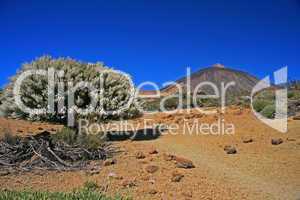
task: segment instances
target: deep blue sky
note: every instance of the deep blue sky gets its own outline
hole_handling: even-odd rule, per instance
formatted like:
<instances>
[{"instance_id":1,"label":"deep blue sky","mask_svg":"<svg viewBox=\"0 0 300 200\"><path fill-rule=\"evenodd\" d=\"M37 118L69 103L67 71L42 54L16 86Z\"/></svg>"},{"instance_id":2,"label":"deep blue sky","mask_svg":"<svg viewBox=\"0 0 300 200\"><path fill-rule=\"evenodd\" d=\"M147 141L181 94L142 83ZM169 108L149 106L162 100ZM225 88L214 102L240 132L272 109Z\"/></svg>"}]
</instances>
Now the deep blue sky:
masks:
<instances>
[{"instance_id":1,"label":"deep blue sky","mask_svg":"<svg viewBox=\"0 0 300 200\"><path fill-rule=\"evenodd\" d=\"M22 62L29 61L44 54L49 54L55 57L62 56L67 56L88 62L103 61L109 66L128 72L133 76L136 83L144 81L154 81L158 83L176 79L185 75L185 67L190 66L193 71L215 63L221 63L236 69L244 70L259 77L266 75L283 66L288 65L290 79L300 79L300 0L212 0L176 1L152 0L146 1L122 0L84 1L74 0L70 1L58 0L25 0L0 0L0 64L1 70L0 85L6 84L8 77L14 74Z\"/></svg>"}]
</instances>

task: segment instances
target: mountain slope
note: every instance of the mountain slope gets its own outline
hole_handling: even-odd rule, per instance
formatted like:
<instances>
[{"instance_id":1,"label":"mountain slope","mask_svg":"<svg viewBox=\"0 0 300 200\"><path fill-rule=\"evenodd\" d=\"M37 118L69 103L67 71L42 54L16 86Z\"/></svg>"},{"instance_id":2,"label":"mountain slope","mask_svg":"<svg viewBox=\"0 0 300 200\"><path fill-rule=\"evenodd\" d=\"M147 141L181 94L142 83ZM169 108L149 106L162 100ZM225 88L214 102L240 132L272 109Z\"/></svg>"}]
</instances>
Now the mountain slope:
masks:
<instances>
[{"instance_id":1,"label":"mountain slope","mask_svg":"<svg viewBox=\"0 0 300 200\"><path fill-rule=\"evenodd\" d=\"M222 65L216 64L210 67L202 69L196 72L191 74L191 91L193 92L200 83L207 82L213 83L221 92L222 82L225 85L231 82L235 82L235 85L229 87L226 94L235 96L240 95L250 95L252 89L256 84L259 80L257 78L247 73L237 70L226 68ZM204 86L199 89L199 92L206 94L214 94L213 90L211 86ZM173 93L177 90L175 86L168 86L160 90L164 93L169 93L167 94ZM186 88L187 80L187 76L176 81L181 87Z\"/></svg>"}]
</instances>

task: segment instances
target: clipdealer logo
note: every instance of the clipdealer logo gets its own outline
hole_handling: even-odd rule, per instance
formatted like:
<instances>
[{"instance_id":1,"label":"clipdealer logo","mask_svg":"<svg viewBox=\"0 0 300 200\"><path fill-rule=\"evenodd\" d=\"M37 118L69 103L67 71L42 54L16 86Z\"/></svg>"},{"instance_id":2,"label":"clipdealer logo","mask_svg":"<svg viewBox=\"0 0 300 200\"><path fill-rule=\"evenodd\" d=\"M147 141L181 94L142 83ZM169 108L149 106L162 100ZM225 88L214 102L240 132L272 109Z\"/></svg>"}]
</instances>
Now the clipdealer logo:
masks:
<instances>
[{"instance_id":1,"label":"clipdealer logo","mask_svg":"<svg viewBox=\"0 0 300 200\"><path fill-rule=\"evenodd\" d=\"M288 130L287 120L288 118L288 106L287 108L288 100L287 93L288 93L287 89L285 85L287 82L288 71L288 67L284 67L274 72L274 84L275 84L274 88L276 89L275 94L275 104L276 108L275 117L274 119L269 119L263 116L259 113L255 111L253 107L253 103L255 94L267 88L273 87L272 86L271 81L271 77L267 76L258 82L256 86L253 89L251 93L251 105L252 111L257 118L265 124L274 129L282 133L286 133ZM279 87L282 86L284 87Z\"/></svg>"}]
</instances>

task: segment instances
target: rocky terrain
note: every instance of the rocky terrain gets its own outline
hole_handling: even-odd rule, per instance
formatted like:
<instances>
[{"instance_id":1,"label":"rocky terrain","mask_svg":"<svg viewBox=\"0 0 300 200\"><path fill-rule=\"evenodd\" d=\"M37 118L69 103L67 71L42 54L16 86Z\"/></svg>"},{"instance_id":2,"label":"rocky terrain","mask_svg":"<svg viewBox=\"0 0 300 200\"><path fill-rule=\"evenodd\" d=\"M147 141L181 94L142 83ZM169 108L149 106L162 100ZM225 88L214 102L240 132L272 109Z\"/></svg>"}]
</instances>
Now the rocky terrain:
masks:
<instances>
[{"instance_id":1,"label":"rocky terrain","mask_svg":"<svg viewBox=\"0 0 300 200\"><path fill-rule=\"evenodd\" d=\"M71 191L82 186L86 181L95 181L99 187L99 189L109 195L119 194L137 199L289 199L293 200L300 197L300 138L299 134L300 122L296 117L289 119L289 130L287 134L279 133L264 125L253 116L250 110L233 107L227 109L226 114L202 114L195 110L173 114L159 113L128 121L133 124L140 125L147 119L148 125L159 124L171 125L175 123L181 125L175 131L170 129L163 132L159 137L151 138L141 138L137 140L115 140L112 144L120 148L121 152L111 159L104 161L99 161L102 167L99 171L88 171L88 170L68 172L49 171L37 170L25 173L12 173L8 171L2 171L0 182L2 189L29 189L45 191ZM12 120L0 118L1 133L8 129L15 134L20 135L35 134L45 130L53 132L63 127L58 125L35 123L19 120ZM192 124L195 120L204 123L214 124L221 115L227 123L233 123L236 127L235 133L230 135L211 135L199 134L195 131L191 131L191 134L184 134L185 123Z\"/></svg>"}]
</instances>

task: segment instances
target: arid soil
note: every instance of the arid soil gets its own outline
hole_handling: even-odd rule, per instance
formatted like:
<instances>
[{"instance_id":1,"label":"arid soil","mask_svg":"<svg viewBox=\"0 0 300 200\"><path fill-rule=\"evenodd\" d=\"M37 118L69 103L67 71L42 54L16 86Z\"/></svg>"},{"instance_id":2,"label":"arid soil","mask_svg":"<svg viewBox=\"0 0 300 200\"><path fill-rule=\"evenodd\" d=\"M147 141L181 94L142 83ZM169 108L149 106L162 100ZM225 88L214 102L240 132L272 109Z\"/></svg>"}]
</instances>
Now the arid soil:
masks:
<instances>
[{"instance_id":1,"label":"arid soil","mask_svg":"<svg viewBox=\"0 0 300 200\"><path fill-rule=\"evenodd\" d=\"M18 189L29 188L34 190L71 191L82 186L85 181L92 180L96 182L104 192L110 195L120 194L137 199L276 199L288 199L295 200L300 198L300 120L289 119L289 133L279 133L263 124L253 116L250 110L234 107L226 109L226 114L202 114L194 110L190 113L164 114L158 114L146 115L141 118L129 121L131 123L137 125L141 128L145 128L145 118L148 124L164 124L169 125L169 130L163 132L160 137L150 138L146 137L135 141L129 140L113 142L123 151L115 157L117 163L104 162L101 170L97 173L91 173L84 171L71 172L37 171L20 174L1 174L0 184L2 189ZM0 125L2 134L7 128L20 135L31 133L33 134L46 130L54 132L62 126L39 123L34 123L4 119L0 119ZM187 131L195 122L212 124L217 122L220 116L224 119L224 124L232 123L235 127L235 134L203 134L196 130ZM227 154L224 150L225 145L230 145L236 149L237 154ZM271 140L280 138L284 141L278 145L272 145ZM195 168L179 168L178 166L189 166L191 160ZM172 126L175 124L179 125L179 127Z\"/></svg>"}]
</instances>

